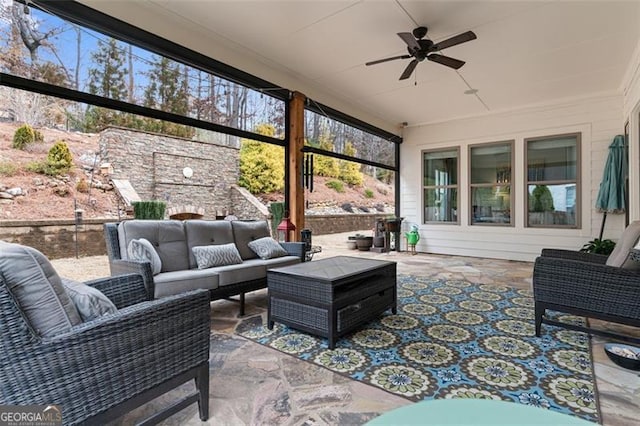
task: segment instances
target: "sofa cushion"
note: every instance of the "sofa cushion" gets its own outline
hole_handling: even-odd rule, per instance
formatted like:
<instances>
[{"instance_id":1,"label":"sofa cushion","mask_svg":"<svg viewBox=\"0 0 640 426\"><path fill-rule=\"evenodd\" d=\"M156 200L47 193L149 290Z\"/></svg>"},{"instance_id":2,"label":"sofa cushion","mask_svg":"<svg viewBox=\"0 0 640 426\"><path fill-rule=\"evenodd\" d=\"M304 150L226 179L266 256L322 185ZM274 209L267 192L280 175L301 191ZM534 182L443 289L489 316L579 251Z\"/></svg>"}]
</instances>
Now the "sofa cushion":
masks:
<instances>
[{"instance_id":1,"label":"sofa cushion","mask_svg":"<svg viewBox=\"0 0 640 426\"><path fill-rule=\"evenodd\" d=\"M233 284L261 279L266 279L266 269L262 260L258 259L251 259L249 260L245 260L242 264L222 266L214 268L212 269L219 275L219 283L220 287Z\"/></svg>"},{"instance_id":2,"label":"sofa cushion","mask_svg":"<svg viewBox=\"0 0 640 426\"><path fill-rule=\"evenodd\" d=\"M297 264L301 262L300 257L288 255L281 257L264 260L260 260L265 266L267 270L273 268L288 266Z\"/></svg>"},{"instance_id":3,"label":"sofa cushion","mask_svg":"<svg viewBox=\"0 0 640 426\"><path fill-rule=\"evenodd\" d=\"M197 289L204 289L213 290L219 288L219 278L215 270L211 269L197 269L178 271L164 272L159 274L154 277L154 297L159 298L182 293Z\"/></svg>"},{"instance_id":4,"label":"sofa cushion","mask_svg":"<svg viewBox=\"0 0 640 426\"><path fill-rule=\"evenodd\" d=\"M46 257L36 249L29 247L0 241L0 273L3 277L8 290L16 301L20 309L34 331L41 336L45 337L52 336L69 331L74 326L82 323L81 317L69 296L66 292L60 278Z\"/></svg>"},{"instance_id":5,"label":"sofa cushion","mask_svg":"<svg viewBox=\"0 0 640 426\"><path fill-rule=\"evenodd\" d=\"M161 272L177 271L189 269L189 253L187 248L186 237L182 221L172 220L129 220L121 223L118 227L119 240L122 259L128 259L126 251L129 243L132 239L138 239L143 238L149 241L155 249L161 260L162 265Z\"/></svg>"},{"instance_id":6,"label":"sofa cushion","mask_svg":"<svg viewBox=\"0 0 640 426\"><path fill-rule=\"evenodd\" d=\"M288 253L277 241L270 237L264 237L253 241L248 242L249 248L257 254L262 260L286 256Z\"/></svg>"},{"instance_id":7,"label":"sofa cushion","mask_svg":"<svg viewBox=\"0 0 640 426\"><path fill-rule=\"evenodd\" d=\"M234 241L231 223L227 221L197 220L185 220L184 225L187 240L187 244L189 252L189 267L193 269L198 267L196 260L193 254L193 247L200 246L214 245L233 243Z\"/></svg>"},{"instance_id":8,"label":"sofa cushion","mask_svg":"<svg viewBox=\"0 0 640 426\"><path fill-rule=\"evenodd\" d=\"M153 246L149 241L143 238L138 239L134 239L130 241L127 251L129 259L134 260L150 262L153 275L160 273L162 266L161 260Z\"/></svg>"},{"instance_id":9,"label":"sofa cushion","mask_svg":"<svg viewBox=\"0 0 640 426\"><path fill-rule=\"evenodd\" d=\"M192 251L195 257L198 269L204 269L216 266L220 266L236 264L241 264L242 260L238 251L234 243L230 243L226 244L201 246L193 247Z\"/></svg>"},{"instance_id":10,"label":"sofa cushion","mask_svg":"<svg viewBox=\"0 0 640 426\"><path fill-rule=\"evenodd\" d=\"M77 281L61 278L63 285L67 293L73 302L83 321L87 322L105 315L118 312L116 306L101 292L97 289Z\"/></svg>"},{"instance_id":11,"label":"sofa cushion","mask_svg":"<svg viewBox=\"0 0 640 426\"><path fill-rule=\"evenodd\" d=\"M257 258L257 256L255 252L249 248L248 243L261 238L270 236L270 230L267 221L231 221L232 225L234 240L242 259L244 260Z\"/></svg>"},{"instance_id":12,"label":"sofa cushion","mask_svg":"<svg viewBox=\"0 0 640 426\"><path fill-rule=\"evenodd\" d=\"M638 262L632 261L629 257L630 250L637 244L640 238L640 221L634 221L628 225L622 234L614 249L607 259L606 265L611 266L635 269L639 267Z\"/></svg>"}]
</instances>

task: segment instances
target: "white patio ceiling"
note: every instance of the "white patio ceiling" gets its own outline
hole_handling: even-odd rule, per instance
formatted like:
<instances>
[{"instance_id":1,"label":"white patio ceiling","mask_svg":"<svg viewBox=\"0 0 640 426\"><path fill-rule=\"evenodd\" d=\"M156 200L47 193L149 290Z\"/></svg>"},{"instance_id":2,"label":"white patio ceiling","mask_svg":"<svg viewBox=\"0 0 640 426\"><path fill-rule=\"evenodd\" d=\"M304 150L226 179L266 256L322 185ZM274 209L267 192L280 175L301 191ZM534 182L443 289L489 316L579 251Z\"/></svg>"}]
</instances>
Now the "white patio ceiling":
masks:
<instances>
[{"instance_id":1,"label":"white patio ceiling","mask_svg":"<svg viewBox=\"0 0 640 426\"><path fill-rule=\"evenodd\" d=\"M126 1L82 0L85 4L272 82L303 93L319 101L390 130L397 131L400 122L416 125L591 96L595 94L619 92L640 37L640 1L510 1L322 1L280 1L148 0ZM408 32L420 24L430 28L427 37L437 42L468 30L474 31L479 39L443 50L442 54L466 61L466 65L457 71L429 61L419 63L414 77L403 81L397 80L410 60L399 60L368 67L365 62L406 53L405 45L395 33ZM463 94L469 88L478 89L477 95Z\"/></svg>"}]
</instances>

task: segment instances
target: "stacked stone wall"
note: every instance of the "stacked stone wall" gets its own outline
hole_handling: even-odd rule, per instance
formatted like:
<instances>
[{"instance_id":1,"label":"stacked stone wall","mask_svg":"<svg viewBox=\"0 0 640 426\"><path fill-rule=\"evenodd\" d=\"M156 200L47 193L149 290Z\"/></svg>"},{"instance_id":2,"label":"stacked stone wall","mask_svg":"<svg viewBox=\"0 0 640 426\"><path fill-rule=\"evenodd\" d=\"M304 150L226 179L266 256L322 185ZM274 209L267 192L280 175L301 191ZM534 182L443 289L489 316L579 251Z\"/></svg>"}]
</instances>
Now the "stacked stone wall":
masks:
<instances>
[{"instance_id":1,"label":"stacked stone wall","mask_svg":"<svg viewBox=\"0 0 640 426\"><path fill-rule=\"evenodd\" d=\"M220 145L210 142L203 142L119 128L108 128L101 132L99 142L102 161L110 163L113 170L112 179L128 179L142 200L158 199L167 202L167 208L182 205L193 205L204 209L206 219L213 219L219 214L235 210L231 202L231 187L237 183L239 175L239 150L234 147ZM192 176L186 177L182 171L188 167L193 171Z\"/></svg>"}]
</instances>

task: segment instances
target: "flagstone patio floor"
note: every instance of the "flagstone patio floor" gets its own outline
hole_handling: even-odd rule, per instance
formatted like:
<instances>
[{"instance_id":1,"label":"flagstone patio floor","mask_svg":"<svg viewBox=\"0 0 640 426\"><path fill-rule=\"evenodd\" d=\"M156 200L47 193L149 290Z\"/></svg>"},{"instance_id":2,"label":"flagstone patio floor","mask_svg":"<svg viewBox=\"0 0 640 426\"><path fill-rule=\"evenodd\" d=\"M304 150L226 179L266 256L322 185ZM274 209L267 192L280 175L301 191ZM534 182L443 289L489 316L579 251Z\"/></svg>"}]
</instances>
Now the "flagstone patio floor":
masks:
<instances>
[{"instance_id":1,"label":"flagstone patio floor","mask_svg":"<svg viewBox=\"0 0 640 426\"><path fill-rule=\"evenodd\" d=\"M162 423L168 425L360 425L384 412L411 403L407 400L371 386L344 377L325 369L247 340L233 333L239 321L237 302L223 300L212 303L212 333L210 399L210 419L204 423L199 420L196 405L191 406ZM323 246L323 251L315 255L314 259L340 255L359 256L397 261L399 273L443 279L462 279L479 283L501 284L530 290L533 263L467 257L421 254L412 255L406 252L374 253L347 249L346 240L350 233L313 236L313 244ZM640 374L618 367L609 360L603 350L606 339L592 338L593 357L603 425L619 426L640 424ZM108 275L107 257L92 257L66 262L62 260L52 262L61 275L75 279L85 279ZM114 424L128 425L143 418L158 406L193 388L188 384L134 411ZM261 315L266 319L266 290L247 294L247 316ZM640 330L635 330L616 325L598 322L598 326L640 334ZM92 269L95 276L82 276L83 272Z\"/></svg>"}]
</instances>

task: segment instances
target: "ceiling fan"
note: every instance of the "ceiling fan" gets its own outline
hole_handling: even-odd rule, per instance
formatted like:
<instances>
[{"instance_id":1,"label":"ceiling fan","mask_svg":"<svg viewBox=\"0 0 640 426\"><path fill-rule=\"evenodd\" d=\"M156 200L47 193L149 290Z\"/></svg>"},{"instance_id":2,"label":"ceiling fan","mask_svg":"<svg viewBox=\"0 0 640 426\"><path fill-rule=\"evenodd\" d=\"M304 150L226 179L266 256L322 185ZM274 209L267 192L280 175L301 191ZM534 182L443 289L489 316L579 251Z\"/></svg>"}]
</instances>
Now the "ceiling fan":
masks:
<instances>
[{"instance_id":1,"label":"ceiling fan","mask_svg":"<svg viewBox=\"0 0 640 426\"><path fill-rule=\"evenodd\" d=\"M405 59L414 58L407 66L398 80L403 80L409 78L419 62L421 62L425 59L456 69L460 68L466 63L460 60L439 54L435 52L466 42L476 39L476 35L471 31L465 32L445 40L438 43L433 43L433 41L424 38L428 31L427 27L417 27L410 33L406 32L398 33L398 35L407 45L408 54L368 62L364 65L368 66L398 59Z\"/></svg>"}]
</instances>

